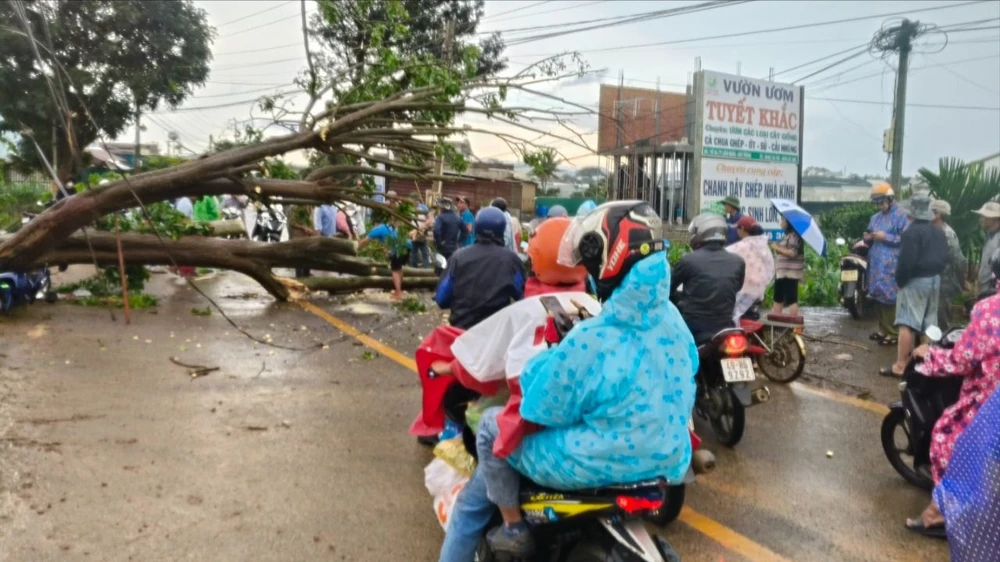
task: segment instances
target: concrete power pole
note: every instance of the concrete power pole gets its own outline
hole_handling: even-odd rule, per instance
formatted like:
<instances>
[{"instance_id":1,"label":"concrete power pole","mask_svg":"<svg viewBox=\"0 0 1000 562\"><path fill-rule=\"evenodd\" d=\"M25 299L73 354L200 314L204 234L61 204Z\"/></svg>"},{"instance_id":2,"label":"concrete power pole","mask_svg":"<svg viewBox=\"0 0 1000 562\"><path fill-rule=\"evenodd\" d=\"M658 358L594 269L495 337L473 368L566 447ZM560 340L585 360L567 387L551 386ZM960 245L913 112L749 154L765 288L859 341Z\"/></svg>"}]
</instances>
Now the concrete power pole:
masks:
<instances>
[{"instance_id":1,"label":"concrete power pole","mask_svg":"<svg viewBox=\"0 0 1000 562\"><path fill-rule=\"evenodd\" d=\"M448 21L443 48L444 60L448 68L451 68L454 38L456 21L454 17ZM435 200L440 199L442 188L442 180L436 179L433 184L433 188L435 195ZM435 168L435 176L443 176L443 156L437 160Z\"/></svg>"},{"instance_id":2,"label":"concrete power pole","mask_svg":"<svg viewBox=\"0 0 1000 562\"><path fill-rule=\"evenodd\" d=\"M892 159L890 183L898 195L901 189L906 93L909 56L912 50L912 42L920 33L920 23L904 19L898 26L887 30L883 41L878 44L881 50L898 52L899 58L894 104L892 131L892 144L891 151Z\"/></svg>"}]
</instances>

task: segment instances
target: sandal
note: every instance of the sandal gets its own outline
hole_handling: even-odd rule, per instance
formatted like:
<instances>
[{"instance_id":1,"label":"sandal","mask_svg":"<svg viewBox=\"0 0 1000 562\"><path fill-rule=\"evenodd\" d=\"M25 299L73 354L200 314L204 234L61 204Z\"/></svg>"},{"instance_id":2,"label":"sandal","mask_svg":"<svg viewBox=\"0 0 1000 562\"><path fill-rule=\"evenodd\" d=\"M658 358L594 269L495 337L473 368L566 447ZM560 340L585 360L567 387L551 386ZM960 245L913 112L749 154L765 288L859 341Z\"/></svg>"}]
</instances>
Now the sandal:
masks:
<instances>
[{"instance_id":1,"label":"sandal","mask_svg":"<svg viewBox=\"0 0 1000 562\"><path fill-rule=\"evenodd\" d=\"M886 335L876 331L869 334L869 339L873 341L880 341L886 337Z\"/></svg>"},{"instance_id":2,"label":"sandal","mask_svg":"<svg viewBox=\"0 0 1000 562\"><path fill-rule=\"evenodd\" d=\"M884 346L893 346L897 345L898 341L898 337L888 336L884 336L878 340L878 344Z\"/></svg>"},{"instance_id":3,"label":"sandal","mask_svg":"<svg viewBox=\"0 0 1000 562\"><path fill-rule=\"evenodd\" d=\"M891 378L902 379L904 375L902 372L898 374L893 370L891 364L890 366L881 368L876 372L879 376Z\"/></svg>"},{"instance_id":4,"label":"sandal","mask_svg":"<svg viewBox=\"0 0 1000 562\"><path fill-rule=\"evenodd\" d=\"M905 525L907 529L913 532L930 538L947 539L946 529L944 523L927 526L925 525L920 517L915 519L907 519Z\"/></svg>"}]
</instances>

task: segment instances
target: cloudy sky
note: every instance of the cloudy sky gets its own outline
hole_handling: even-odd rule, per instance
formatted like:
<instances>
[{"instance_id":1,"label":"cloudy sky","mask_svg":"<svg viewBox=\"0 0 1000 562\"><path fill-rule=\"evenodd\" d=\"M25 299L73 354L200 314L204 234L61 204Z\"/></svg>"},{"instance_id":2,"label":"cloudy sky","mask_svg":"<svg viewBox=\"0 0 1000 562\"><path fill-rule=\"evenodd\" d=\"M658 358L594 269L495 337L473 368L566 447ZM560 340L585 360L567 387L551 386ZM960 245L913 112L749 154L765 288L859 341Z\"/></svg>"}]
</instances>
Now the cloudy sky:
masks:
<instances>
[{"instance_id":1,"label":"cloudy sky","mask_svg":"<svg viewBox=\"0 0 1000 562\"><path fill-rule=\"evenodd\" d=\"M887 21L905 16L951 31L923 35L911 60L906 117L904 175L951 155L971 161L1000 151L1000 1L979 2L884 1L824 2L752 1L684 15L639 18L634 22L543 39L538 34L574 28L570 23L596 20L586 28L625 16L691 5L699 2L581 1L488 1L481 31L503 31L510 45L506 52L512 72L548 55L577 50L595 72L549 89L575 103L597 106L599 83L616 84L622 71L626 85L682 92L699 56L703 68L763 79L774 67L777 80L806 85L803 164L861 173L887 173L886 156L882 151L882 132L890 123L894 70L886 62L866 53L834 65L872 37ZM217 31L210 81L175 112L159 111L146 118L144 139L165 145L169 130L177 133L185 147L197 152L206 149L211 134L215 139L232 137L233 124L251 118L252 99L269 92L293 89L292 79L306 67L297 1L196 1ZM487 135L473 134L469 137L477 157L514 158L503 143ZM577 166L598 164L598 158L564 140L550 142ZM583 117L574 124L591 146L596 146L596 117ZM510 101L551 106L551 102L521 98ZM472 119L476 125L504 131L503 126ZM120 138L131 140L134 134L130 129ZM546 30L521 28L558 25ZM769 31L794 26L802 29Z\"/></svg>"}]
</instances>

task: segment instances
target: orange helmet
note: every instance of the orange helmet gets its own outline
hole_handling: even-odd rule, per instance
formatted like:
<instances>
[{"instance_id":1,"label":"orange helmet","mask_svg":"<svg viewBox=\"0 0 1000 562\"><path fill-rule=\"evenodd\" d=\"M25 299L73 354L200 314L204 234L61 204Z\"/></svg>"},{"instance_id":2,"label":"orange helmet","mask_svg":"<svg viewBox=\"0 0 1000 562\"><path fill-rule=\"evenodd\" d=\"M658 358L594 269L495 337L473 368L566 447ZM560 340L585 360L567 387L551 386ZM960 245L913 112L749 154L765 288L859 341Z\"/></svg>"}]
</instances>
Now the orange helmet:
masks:
<instances>
[{"instance_id":1,"label":"orange helmet","mask_svg":"<svg viewBox=\"0 0 1000 562\"><path fill-rule=\"evenodd\" d=\"M873 185L870 193L870 197L873 202L879 202L888 198L890 199L894 197L894 192L891 186L888 183L880 182Z\"/></svg>"},{"instance_id":2,"label":"orange helmet","mask_svg":"<svg viewBox=\"0 0 1000 562\"><path fill-rule=\"evenodd\" d=\"M540 224L528 244L528 253L535 276L543 283L549 285L572 285L582 282L586 277L587 273L583 266L570 267L562 265L557 262L559 248L562 238L572 221L567 217L554 217L547 219Z\"/></svg>"}]
</instances>

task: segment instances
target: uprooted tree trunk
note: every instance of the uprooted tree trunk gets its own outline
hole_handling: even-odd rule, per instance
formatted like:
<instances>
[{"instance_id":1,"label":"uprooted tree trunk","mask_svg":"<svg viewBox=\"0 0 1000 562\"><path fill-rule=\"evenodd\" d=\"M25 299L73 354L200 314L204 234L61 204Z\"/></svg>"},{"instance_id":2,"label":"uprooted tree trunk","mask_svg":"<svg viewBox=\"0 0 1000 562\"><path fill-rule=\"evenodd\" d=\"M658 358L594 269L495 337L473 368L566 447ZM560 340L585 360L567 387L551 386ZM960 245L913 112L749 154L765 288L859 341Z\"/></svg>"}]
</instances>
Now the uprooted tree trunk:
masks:
<instances>
[{"instance_id":1,"label":"uprooted tree trunk","mask_svg":"<svg viewBox=\"0 0 1000 562\"><path fill-rule=\"evenodd\" d=\"M309 289L315 291L324 291L335 294L356 292L365 289L379 289L390 290L394 288L392 278L383 276L370 276L366 277L313 277L295 280ZM424 289L435 289L439 278L433 276L414 276L404 274L402 285L405 290Z\"/></svg>"},{"instance_id":2,"label":"uprooted tree trunk","mask_svg":"<svg viewBox=\"0 0 1000 562\"><path fill-rule=\"evenodd\" d=\"M332 238L306 238L277 243L267 243L244 240L228 240L190 236L161 242L152 235L126 233L121 235L124 258L127 263L141 265L178 265L222 268L240 272L252 278L277 299L286 300L289 296L288 289L272 272L272 268L306 268L347 273L369 281L368 286L359 280L354 283L356 288L392 286L388 267L366 258L357 257L355 246L351 241ZM38 263L93 263L95 259L100 266L116 266L118 262L116 236L110 233L88 230L90 249L83 234L74 234L38 258ZM417 282L413 288L433 286L438 280L433 272L425 270L407 270L406 275L414 279L427 280ZM326 287L315 287L320 290L332 290Z\"/></svg>"}]
</instances>

